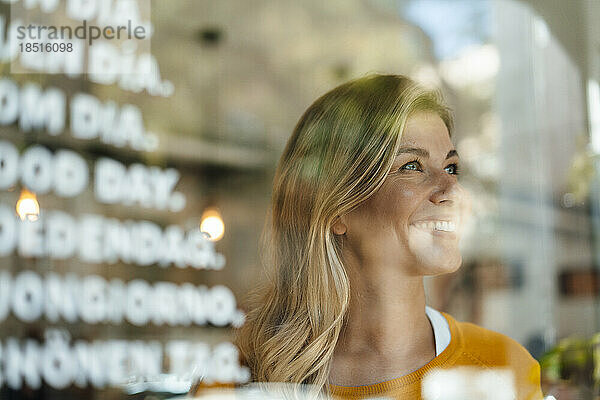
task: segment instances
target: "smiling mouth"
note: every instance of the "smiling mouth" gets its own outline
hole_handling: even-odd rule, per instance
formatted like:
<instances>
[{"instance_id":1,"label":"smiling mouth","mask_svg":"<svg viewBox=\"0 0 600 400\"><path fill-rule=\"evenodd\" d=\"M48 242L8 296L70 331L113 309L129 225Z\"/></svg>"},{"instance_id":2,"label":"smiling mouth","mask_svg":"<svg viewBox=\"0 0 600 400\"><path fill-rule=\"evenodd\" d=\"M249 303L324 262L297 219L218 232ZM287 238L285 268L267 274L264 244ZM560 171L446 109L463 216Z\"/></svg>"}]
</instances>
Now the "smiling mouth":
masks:
<instances>
[{"instance_id":1,"label":"smiling mouth","mask_svg":"<svg viewBox=\"0 0 600 400\"><path fill-rule=\"evenodd\" d=\"M417 222L412 225L420 229L428 231L439 232L456 232L456 223L452 221L420 221L422 222Z\"/></svg>"}]
</instances>

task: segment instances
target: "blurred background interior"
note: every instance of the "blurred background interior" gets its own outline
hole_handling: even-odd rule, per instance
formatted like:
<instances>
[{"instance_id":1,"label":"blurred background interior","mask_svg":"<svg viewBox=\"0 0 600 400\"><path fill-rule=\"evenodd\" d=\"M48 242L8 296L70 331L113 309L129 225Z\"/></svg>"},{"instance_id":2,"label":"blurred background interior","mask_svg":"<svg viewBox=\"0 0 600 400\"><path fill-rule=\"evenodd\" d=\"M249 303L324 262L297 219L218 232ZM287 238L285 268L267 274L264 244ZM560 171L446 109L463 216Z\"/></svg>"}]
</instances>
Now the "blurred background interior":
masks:
<instances>
[{"instance_id":1,"label":"blurred background interior","mask_svg":"<svg viewBox=\"0 0 600 400\"><path fill-rule=\"evenodd\" d=\"M342 82L372 72L403 74L442 90L456 117L454 140L463 163L462 183L473 193L475 217L464 242L463 267L454 274L426 280L430 306L513 337L542 362L545 393L561 398L592 398L600 380L600 341L593 336L600 331L600 193L597 156L600 152L600 1L594 0L179 0L151 1L152 49L162 79L174 85L170 96L153 95L57 74L11 74L8 61L0 65L2 76L21 86L31 81L43 88L59 87L69 98L77 93L88 93L103 101L137 105L142 112L145 128L157 134L158 146L152 151L137 151L74 138L67 133L52 136L44 129L22 132L17 123L0 125L0 137L22 150L37 142L54 151L63 148L73 149L91 164L100 157L110 157L128 165L133 163L176 168L181 175L177 189L187 197L184 209L172 212L94 202L90 188L76 198L64 199L52 194L33 194L41 209L65 210L74 216L91 213L113 218L152 221L162 227L173 224L189 230L199 226L209 208L225 227L222 238L214 242L215 249L227 259L223 270L93 263L78 259L54 260L47 257L21 257L16 251L0 257L0 267L14 276L24 270L116 278L229 287L243 310L246 296L262 276L259 241L268 207L274 167L297 119L315 98ZM203 342L213 345L232 340L232 326L197 325L185 326L49 322L42 318L28 323L8 314L0 325L0 337L41 337L48 327L64 327L73 339L98 340L114 339ZM10 388L5 381L0 392L4 398L120 398L122 390L68 387L59 391L43 383L40 389ZM22 184L0 191L0 202L13 208L24 194ZM0 13L10 21L9 2L0 1ZM5 32L1 32L0 46L5 46Z\"/></svg>"}]
</instances>

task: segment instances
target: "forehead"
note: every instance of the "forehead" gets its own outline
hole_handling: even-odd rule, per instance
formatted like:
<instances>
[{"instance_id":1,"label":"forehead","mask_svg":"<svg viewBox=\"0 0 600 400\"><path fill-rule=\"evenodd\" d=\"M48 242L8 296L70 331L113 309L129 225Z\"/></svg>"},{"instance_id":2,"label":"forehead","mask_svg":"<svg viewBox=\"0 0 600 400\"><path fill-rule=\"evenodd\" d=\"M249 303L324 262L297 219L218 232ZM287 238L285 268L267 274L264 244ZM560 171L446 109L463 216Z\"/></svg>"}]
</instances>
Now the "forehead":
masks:
<instances>
[{"instance_id":1,"label":"forehead","mask_svg":"<svg viewBox=\"0 0 600 400\"><path fill-rule=\"evenodd\" d=\"M421 147L431 152L438 150L445 153L454 148L450 138L449 132L445 124L439 115L434 112L419 112L410 116L407 121L401 140L401 145L408 145L416 147Z\"/></svg>"}]
</instances>

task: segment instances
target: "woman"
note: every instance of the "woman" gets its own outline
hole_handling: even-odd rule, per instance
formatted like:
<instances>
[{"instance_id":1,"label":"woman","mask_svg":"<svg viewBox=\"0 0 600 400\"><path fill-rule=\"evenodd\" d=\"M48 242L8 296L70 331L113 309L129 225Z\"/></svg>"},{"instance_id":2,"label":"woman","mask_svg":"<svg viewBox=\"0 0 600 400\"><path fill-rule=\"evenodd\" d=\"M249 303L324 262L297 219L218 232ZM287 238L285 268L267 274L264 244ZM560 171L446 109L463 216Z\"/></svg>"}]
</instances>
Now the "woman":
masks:
<instances>
[{"instance_id":1,"label":"woman","mask_svg":"<svg viewBox=\"0 0 600 400\"><path fill-rule=\"evenodd\" d=\"M272 201L272 212L266 247L270 257L267 262L273 269L266 286L258 291L260 298L239 335L238 344L255 381L309 383L336 396L355 398L384 395L405 399L421 399L421 380L430 370L460 366L503 367L513 372L517 399L541 399L538 364L522 346L505 336L470 324L455 321L451 316L426 307L423 277L456 271L461 263L458 241L469 206L468 196L457 180L459 157L451 142L452 117L439 96L422 88L406 77L395 75L370 75L341 85L316 100L302 116L287 144L276 171Z\"/></svg>"}]
</instances>

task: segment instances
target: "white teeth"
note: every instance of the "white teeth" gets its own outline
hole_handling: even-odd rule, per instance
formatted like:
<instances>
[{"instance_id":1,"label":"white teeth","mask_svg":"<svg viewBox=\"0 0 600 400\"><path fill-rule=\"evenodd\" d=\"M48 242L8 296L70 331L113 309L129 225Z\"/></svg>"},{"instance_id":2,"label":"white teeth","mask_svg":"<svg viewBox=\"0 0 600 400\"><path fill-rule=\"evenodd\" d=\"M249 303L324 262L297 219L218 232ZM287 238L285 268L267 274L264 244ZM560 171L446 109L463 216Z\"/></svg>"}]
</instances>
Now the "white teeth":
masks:
<instances>
[{"instance_id":1,"label":"white teeth","mask_svg":"<svg viewBox=\"0 0 600 400\"><path fill-rule=\"evenodd\" d=\"M429 221L427 222L419 222L414 224L417 228L430 230L434 230L450 232L456 232L456 224L451 221Z\"/></svg>"}]
</instances>

